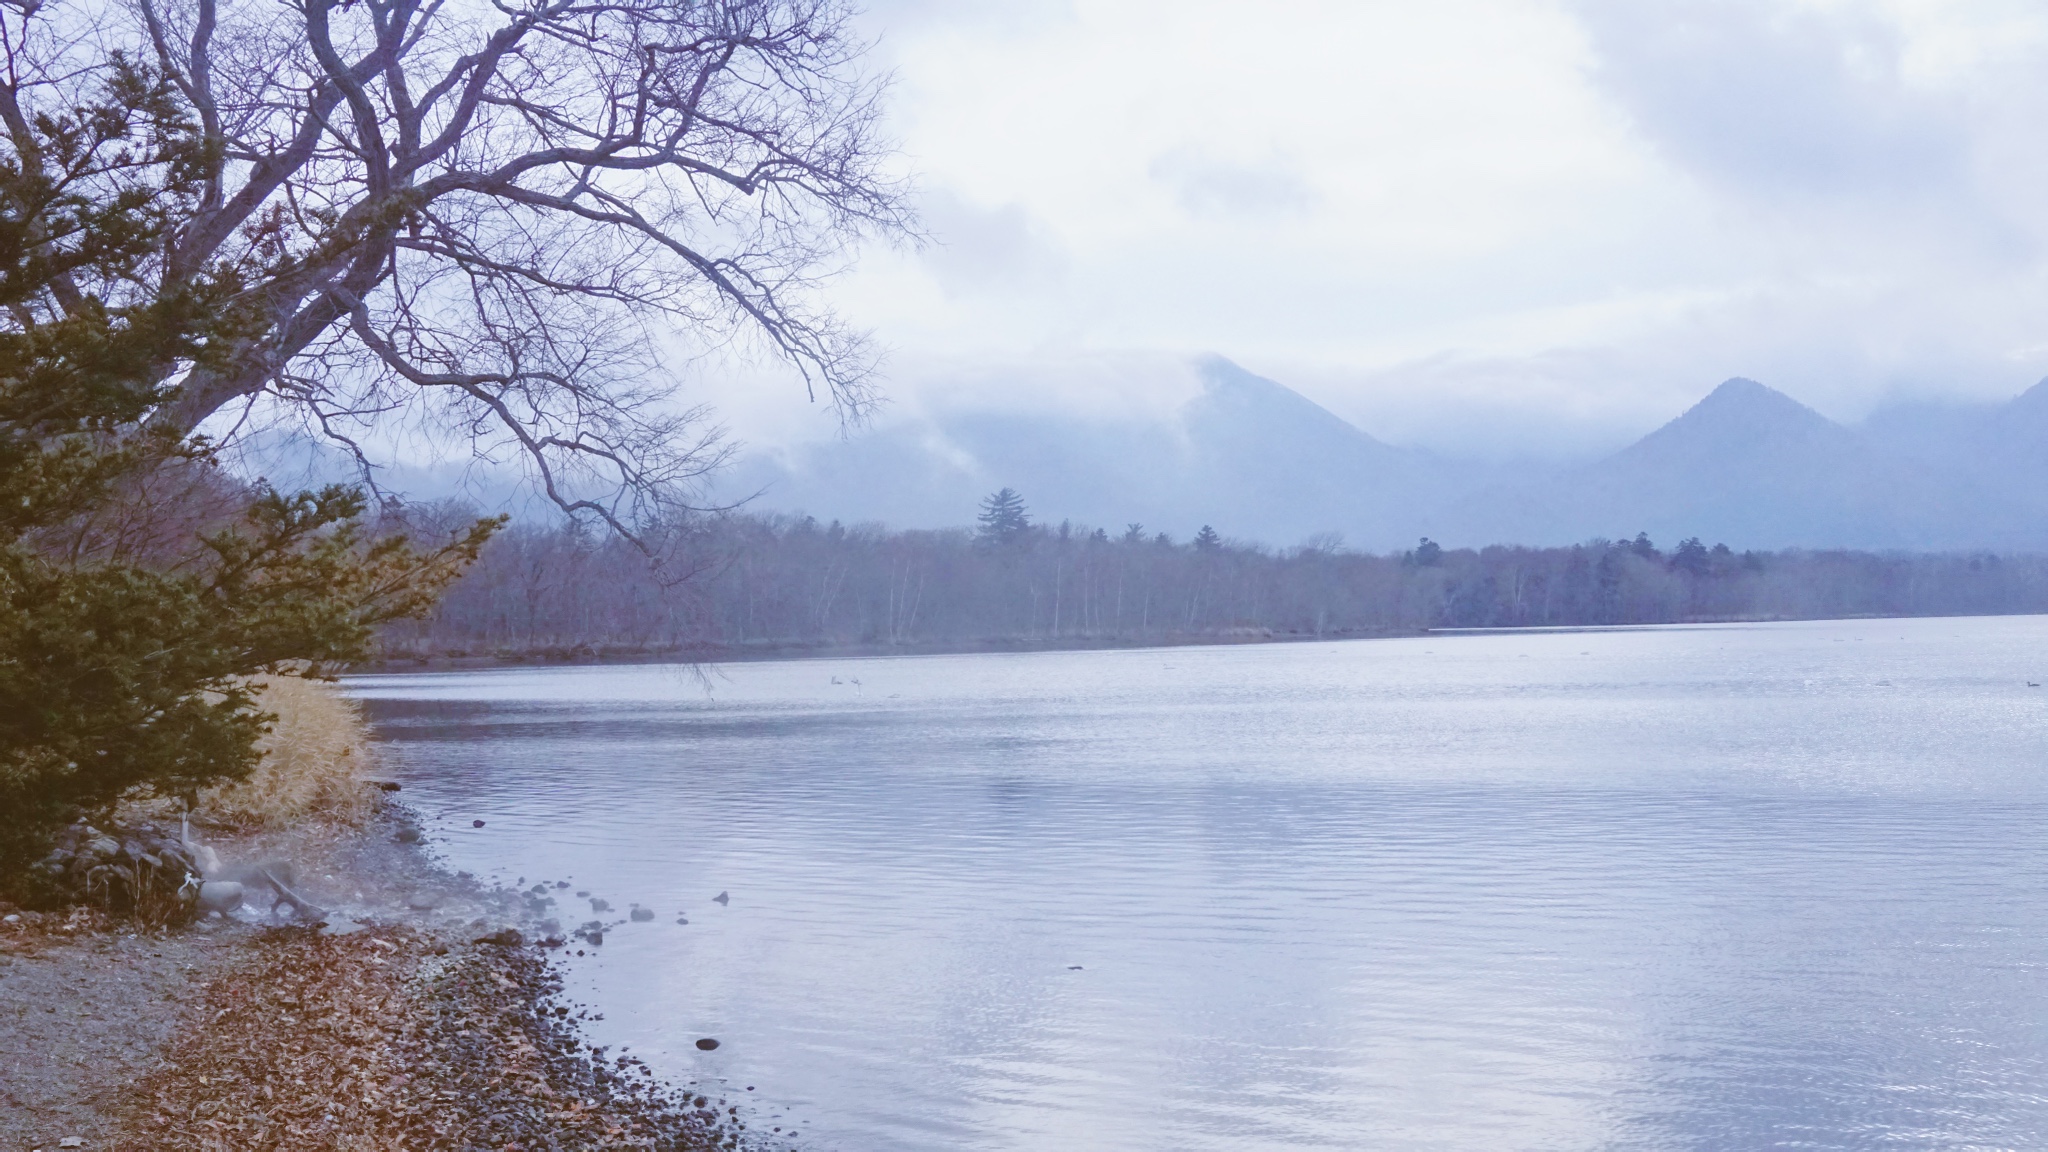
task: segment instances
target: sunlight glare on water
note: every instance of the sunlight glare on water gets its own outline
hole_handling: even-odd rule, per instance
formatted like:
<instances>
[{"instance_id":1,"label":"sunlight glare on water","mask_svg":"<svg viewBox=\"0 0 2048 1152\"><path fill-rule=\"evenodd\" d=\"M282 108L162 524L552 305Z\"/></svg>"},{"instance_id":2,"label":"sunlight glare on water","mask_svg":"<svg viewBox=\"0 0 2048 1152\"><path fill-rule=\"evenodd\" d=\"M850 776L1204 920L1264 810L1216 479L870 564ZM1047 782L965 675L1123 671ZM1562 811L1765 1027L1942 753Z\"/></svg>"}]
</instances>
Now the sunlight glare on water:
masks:
<instances>
[{"instance_id":1,"label":"sunlight glare on water","mask_svg":"<svg viewBox=\"0 0 2048 1152\"><path fill-rule=\"evenodd\" d=\"M572 992L606 1014L593 1033L673 1078L753 1085L749 1135L799 1150L1911 1147L2048 1146L2048 784L2043 773L2048 617L1833 622L1458 635L1341 643L740 663L702 679L670 666L579 667L352 677L449 864L505 880L567 878L622 910L635 901L660 913L566 963ZM588 916L565 890L565 924Z\"/></svg>"}]
</instances>

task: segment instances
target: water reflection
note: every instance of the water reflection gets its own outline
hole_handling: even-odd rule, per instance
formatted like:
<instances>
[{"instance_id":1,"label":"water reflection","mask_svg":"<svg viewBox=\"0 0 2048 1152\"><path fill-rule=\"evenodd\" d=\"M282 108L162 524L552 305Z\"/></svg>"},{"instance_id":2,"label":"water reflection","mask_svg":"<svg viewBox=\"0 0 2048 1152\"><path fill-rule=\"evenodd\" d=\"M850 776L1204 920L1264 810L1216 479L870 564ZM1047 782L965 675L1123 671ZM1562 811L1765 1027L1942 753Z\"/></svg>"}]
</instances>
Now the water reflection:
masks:
<instances>
[{"instance_id":1,"label":"water reflection","mask_svg":"<svg viewBox=\"0 0 2048 1152\"><path fill-rule=\"evenodd\" d=\"M674 1075L755 1085L766 1126L802 1127L804 1149L1286 1148L2031 1146L2045 1141L2044 860L2039 681L2048 620L2008 618L1451 637L1345 644L757 664L728 667L709 694L685 675L648 667L358 678L416 799L457 866L513 878L569 877L621 908L636 900L662 915L621 928L573 968L574 989L607 1010L602 1035Z\"/></svg>"}]
</instances>

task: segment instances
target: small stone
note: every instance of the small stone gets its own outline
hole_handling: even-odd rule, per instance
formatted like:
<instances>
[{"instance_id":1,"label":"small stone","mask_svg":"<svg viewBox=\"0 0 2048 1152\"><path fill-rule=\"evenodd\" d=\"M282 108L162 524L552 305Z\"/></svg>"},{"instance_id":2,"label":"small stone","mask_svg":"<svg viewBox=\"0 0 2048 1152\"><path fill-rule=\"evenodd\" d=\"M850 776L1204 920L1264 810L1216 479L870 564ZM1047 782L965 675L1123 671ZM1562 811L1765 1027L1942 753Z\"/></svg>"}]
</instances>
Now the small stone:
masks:
<instances>
[{"instance_id":1,"label":"small stone","mask_svg":"<svg viewBox=\"0 0 2048 1152\"><path fill-rule=\"evenodd\" d=\"M707 1037L698 1039L694 1045L700 1050L707 1051L711 1051L716 1049L720 1046L720 1042L714 1038Z\"/></svg>"},{"instance_id":2,"label":"small stone","mask_svg":"<svg viewBox=\"0 0 2048 1152\"><path fill-rule=\"evenodd\" d=\"M722 891L712 900L723 906L728 905L730 898L728 892Z\"/></svg>"},{"instance_id":3,"label":"small stone","mask_svg":"<svg viewBox=\"0 0 2048 1152\"><path fill-rule=\"evenodd\" d=\"M479 819L474 819L472 823L473 828L482 828L486 826L486 821Z\"/></svg>"},{"instance_id":4,"label":"small stone","mask_svg":"<svg viewBox=\"0 0 2048 1152\"><path fill-rule=\"evenodd\" d=\"M416 828L409 826L404 826L397 830L394 838L397 842L409 844L419 842L422 838L421 832Z\"/></svg>"},{"instance_id":5,"label":"small stone","mask_svg":"<svg viewBox=\"0 0 2048 1152\"><path fill-rule=\"evenodd\" d=\"M75 1136L69 1136L61 1139L58 1143L58 1148L79 1148L84 1147L85 1143L83 1138Z\"/></svg>"},{"instance_id":6,"label":"small stone","mask_svg":"<svg viewBox=\"0 0 2048 1152\"><path fill-rule=\"evenodd\" d=\"M634 907L630 913L630 920L637 922L646 922L654 919L655 913L650 909Z\"/></svg>"},{"instance_id":7,"label":"small stone","mask_svg":"<svg viewBox=\"0 0 2048 1152\"><path fill-rule=\"evenodd\" d=\"M508 926L494 933L476 938L472 943L485 944L503 947L517 947L524 943L523 936L518 929Z\"/></svg>"},{"instance_id":8,"label":"small stone","mask_svg":"<svg viewBox=\"0 0 2048 1152\"><path fill-rule=\"evenodd\" d=\"M601 913L611 910L611 906L608 901L601 898L594 898L589 901L593 912Z\"/></svg>"},{"instance_id":9,"label":"small stone","mask_svg":"<svg viewBox=\"0 0 2048 1152\"><path fill-rule=\"evenodd\" d=\"M438 907L441 901L439 897L430 893L414 893L406 898L405 903L408 908L415 911L428 911Z\"/></svg>"}]
</instances>

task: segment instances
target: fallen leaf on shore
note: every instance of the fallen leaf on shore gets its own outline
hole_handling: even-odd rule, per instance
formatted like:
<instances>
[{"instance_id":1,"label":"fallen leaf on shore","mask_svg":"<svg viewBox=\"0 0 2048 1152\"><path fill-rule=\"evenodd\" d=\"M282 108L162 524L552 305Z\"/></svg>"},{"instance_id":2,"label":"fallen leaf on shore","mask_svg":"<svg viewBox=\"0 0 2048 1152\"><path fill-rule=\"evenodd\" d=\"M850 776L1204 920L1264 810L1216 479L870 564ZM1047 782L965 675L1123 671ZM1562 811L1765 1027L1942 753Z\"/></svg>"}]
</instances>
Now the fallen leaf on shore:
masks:
<instances>
[{"instance_id":1,"label":"fallen leaf on shore","mask_svg":"<svg viewBox=\"0 0 2048 1152\"><path fill-rule=\"evenodd\" d=\"M720 1107L611 1070L589 1055L569 1022L555 1011L560 978L532 950L485 946L435 954L436 939L410 929L392 929L388 940L363 934L335 937L304 929L280 929L259 937L249 966L208 986L212 1023L175 1045L166 1066L140 1084L116 1149L190 1148L221 1152L279 1148L547 1148L730 1149L738 1146L737 1121ZM227 1102L259 1102L262 1110L229 1109Z\"/></svg>"}]
</instances>

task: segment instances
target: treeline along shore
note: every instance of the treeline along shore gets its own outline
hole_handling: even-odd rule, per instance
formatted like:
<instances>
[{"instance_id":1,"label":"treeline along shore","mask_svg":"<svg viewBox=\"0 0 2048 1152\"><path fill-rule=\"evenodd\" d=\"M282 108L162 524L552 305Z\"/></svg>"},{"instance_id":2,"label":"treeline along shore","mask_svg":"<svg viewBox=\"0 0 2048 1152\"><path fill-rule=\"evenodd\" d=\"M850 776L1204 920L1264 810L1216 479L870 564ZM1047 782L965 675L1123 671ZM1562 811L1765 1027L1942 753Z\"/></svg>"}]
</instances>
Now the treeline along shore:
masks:
<instances>
[{"instance_id":1,"label":"treeline along shore","mask_svg":"<svg viewBox=\"0 0 2048 1152\"><path fill-rule=\"evenodd\" d=\"M497 537L430 615L386 626L379 647L384 661L594 659L685 654L713 658L833 651L924 651L1016 647L1075 647L1411 634L1433 628L1580 626L1886 616L2048 613L2048 555L1880 553L1836 550L1739 551L1694 539L1660 544L1642 536L1557 547L1444 548L1426 540L1407 552L1379 555L1348 550L1334 537L1280 550L1201 534L1180 541L1133 524L1115 532L1084 525L982 524L980 529L893 531L879 525L824 523L802 516L742 514L718 517L631 541L565 526L515 525Z\"/></svg>"}]
</instances>

